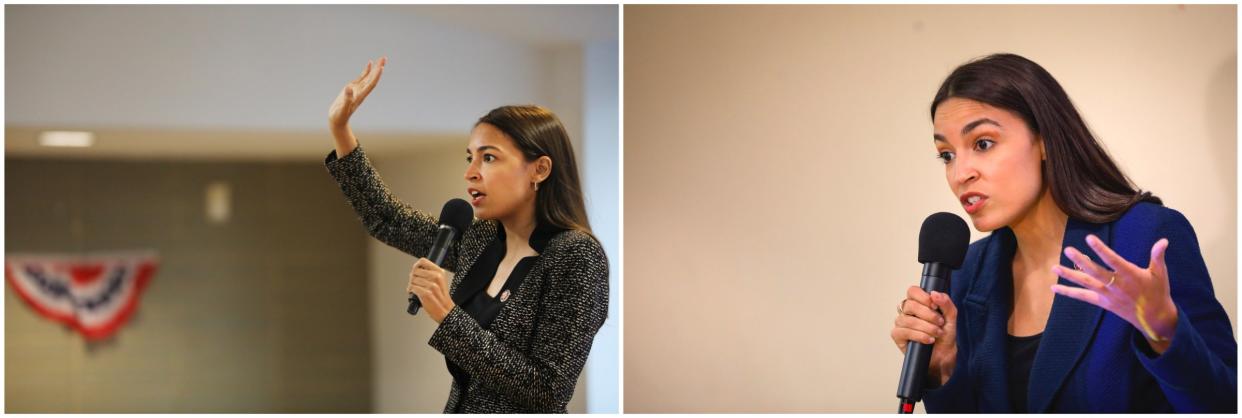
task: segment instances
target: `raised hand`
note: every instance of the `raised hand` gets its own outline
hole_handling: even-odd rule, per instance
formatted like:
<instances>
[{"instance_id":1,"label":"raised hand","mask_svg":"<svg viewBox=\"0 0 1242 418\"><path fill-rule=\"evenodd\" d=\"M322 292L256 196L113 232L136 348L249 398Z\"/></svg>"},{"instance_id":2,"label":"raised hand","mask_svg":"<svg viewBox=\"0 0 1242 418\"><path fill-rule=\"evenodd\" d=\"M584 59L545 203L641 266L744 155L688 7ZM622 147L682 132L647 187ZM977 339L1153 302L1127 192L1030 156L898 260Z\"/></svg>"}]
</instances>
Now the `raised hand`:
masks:
<instances>
[{"instance_id":1,"label":"raised hand","mask_svg":"<svg viewBox=\"0 0 1242 418\"><path fill-rule=\"evenodd\" d=\"M1142 268L1124 259L1092 234L1086 240L1088 244L1110 268L1101 267L1075 248L1067 247L1064 251L1065 255L1077 265L1080 270L1067 269L1059 265L1053 267L1053 273L1084 287L1078 288L1056 284L1051 287L1055 293L1098 306L1126 320L1145 335L1154 352L1162 353L1167 349L1177 324L1177 310L1171 297L1168 273L1164 258L1169 243L1167 239L1161 239L1153 245L1148 268Z\"/></svg>"},{"instance_id":2,"label":"raised hand","mask_svg":"<svg viewBox=\"0 0 1242 418\"><path fill-rule=\"evenodd\" d=\"M336 142L337 156L342 157L352 151L356 147L357 142L349 126L349 119L365 99L377 85L387 61L386 57L382 57L375 61L369 61L362 73L355 79L346 84L342 89L330 107L328 114L329 127Z\"/></svg>"}]
</instances>

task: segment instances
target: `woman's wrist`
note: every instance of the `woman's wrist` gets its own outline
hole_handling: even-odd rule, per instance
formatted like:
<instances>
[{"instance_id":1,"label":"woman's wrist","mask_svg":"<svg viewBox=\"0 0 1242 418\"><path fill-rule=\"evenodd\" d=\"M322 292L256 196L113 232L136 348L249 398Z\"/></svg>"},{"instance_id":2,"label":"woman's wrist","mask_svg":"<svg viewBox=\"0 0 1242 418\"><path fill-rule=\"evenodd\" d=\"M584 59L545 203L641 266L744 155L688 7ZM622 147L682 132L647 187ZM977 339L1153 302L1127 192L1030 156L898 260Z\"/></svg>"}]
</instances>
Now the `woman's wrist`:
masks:
<instances>
[{"instance_id":1,"label":"woman's wrist","mask_svg":"<svg viewBox=\"0 0 1242 418\"><path fill-rule=\"evenodd\" d=\"M1159 308L1155 310L1151 321L1147 321L1142 331L1151 349L1158 354L1163 354L1169 347L1177 326L1178 314L1176 306L1169 300Z\"/></svg>"},{"instance_id":2,"label":"woman's wrist","mask_svg":"<svg viewBox=\"0 0 1242 418\"><path fill-rule=\"evenodd\" d=\"M337 158L342 158L354 150L357 146L357 140L352 131L348 123L338 125L330 125L330 130L334 138L335 144L335 148L337 152Z\"/></svg>"}]
</instances>

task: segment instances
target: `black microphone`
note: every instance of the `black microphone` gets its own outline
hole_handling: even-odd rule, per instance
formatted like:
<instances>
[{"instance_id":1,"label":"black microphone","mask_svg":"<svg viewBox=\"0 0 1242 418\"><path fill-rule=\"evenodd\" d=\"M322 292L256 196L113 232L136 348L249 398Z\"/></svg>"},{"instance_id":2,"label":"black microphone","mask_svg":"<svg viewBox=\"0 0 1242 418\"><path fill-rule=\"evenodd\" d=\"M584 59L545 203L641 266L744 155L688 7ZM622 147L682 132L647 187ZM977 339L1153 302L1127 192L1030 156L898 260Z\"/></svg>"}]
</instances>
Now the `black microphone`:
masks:
<instances>
[{"instance_id":1,"label":"black microphone","mask_svg":"<svg viewBox=\"0 0 1242 418\"><path fill-rule=\"evenodd\" d=\"M470 225L473 217L473 209L469 203L462 199L452 199L443 206L439 219L440 223L434 242L427 257L430 261L438 266L442 265L449 249L455 240L459 238ZM416 315L421 306L421 302L416 295L410 295L407 311L410 315Z\"/></svg>"},{"instance_id":2,"label":"black microphone","mask_svg":"<svg viewBox=\"0 0 1242 418\"><path fill-rule=\"evenodd\" d=\"M961 266L968 248L970 233L966 224L959 216L946 212L934 213L926 218L921 227L919 238L918 261L923 264L921 288L928 292L934 291L946 293L949 287L949 272ZM897 393L901 401L898 413L913 413L914 404L921 400L922 391L930 361L933 345L909 341Z\"/></svg>"}]
</instances>

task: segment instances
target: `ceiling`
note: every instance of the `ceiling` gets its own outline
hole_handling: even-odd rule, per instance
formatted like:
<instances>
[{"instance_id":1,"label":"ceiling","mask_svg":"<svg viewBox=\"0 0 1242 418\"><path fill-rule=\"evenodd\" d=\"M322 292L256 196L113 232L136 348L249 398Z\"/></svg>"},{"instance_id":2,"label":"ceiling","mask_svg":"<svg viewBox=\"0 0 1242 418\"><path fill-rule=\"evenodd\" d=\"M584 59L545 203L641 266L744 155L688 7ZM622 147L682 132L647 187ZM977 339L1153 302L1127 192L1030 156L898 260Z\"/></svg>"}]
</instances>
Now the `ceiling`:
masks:
<instances>
[{"instance_id":1,"label":"ceiling","mask_svg":"<svg viewBox=\"0 0 1242 418\"><path fill-rule=\"evenodd\" d=\"M464 138L474 120L489 109L511 103L544 103L555 97L580 94L581 87L556 82L568 59L582 61L585 49L602 45L617 48L617 5L377 5L355 6L323 5L9 5L5 7L5 148L7 156L264 158L301 158L327 152L326 111L343 84L358 75L369 58L390 57L382 81L351 122L362 141L382 147L410 148L429 141ZM96 131L98 146L88 149L52 149L36 145L35 134L47 129Z\"/></svg>"}]
</instances>

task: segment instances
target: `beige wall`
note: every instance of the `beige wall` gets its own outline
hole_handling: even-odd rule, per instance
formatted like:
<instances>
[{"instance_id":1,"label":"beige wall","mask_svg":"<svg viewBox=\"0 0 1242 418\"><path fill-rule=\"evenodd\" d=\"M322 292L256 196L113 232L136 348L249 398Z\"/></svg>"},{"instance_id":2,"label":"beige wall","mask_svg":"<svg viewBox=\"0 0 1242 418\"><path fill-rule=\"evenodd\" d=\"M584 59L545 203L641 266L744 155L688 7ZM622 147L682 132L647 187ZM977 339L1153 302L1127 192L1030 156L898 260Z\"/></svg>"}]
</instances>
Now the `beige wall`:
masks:
<instances>
[{"instance_id":1,"label":"beige wall","mask_svg":"<svg viewBox=\"0 0 1242 418\"><path fill-rule=\"evenodd\" d=\"M1140 187L1155 191L1170 206L1183 212L1195 226L1219 298L1236 324L1236 10L1234 6L827 6L763 7L625 6L625 412L840 411L893 412L901 356L888 337L897 302L917 279L917 231L924 216L940 210L965 215L947 188L942 165L934 159L928 105L940 82L955 66L977 56L1004 51L1019 53L1043 65L1062 83L1098 137Z\"/></svg>"},{"instance_id":2,"label":"beige wall","mask_svg":"<svg viewBox=\"0 0 1242 418\"><path fill-rule=\"evenodd\" d=\"M366 238L327 172L317 163L263 163L5 159L5 253L69 253L155 249L161 263L131 319L111 339L89 343L72 330L38 315L7 285L4 304L4 411L12 413L180 413L371 412L371 375L366 292ZM231 185L231 220L222 224L208 223L205 214L205 187L218 180Z\"/></svg>"}]
</instances>

